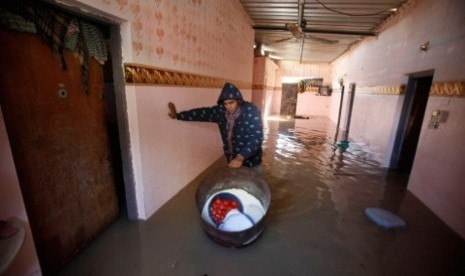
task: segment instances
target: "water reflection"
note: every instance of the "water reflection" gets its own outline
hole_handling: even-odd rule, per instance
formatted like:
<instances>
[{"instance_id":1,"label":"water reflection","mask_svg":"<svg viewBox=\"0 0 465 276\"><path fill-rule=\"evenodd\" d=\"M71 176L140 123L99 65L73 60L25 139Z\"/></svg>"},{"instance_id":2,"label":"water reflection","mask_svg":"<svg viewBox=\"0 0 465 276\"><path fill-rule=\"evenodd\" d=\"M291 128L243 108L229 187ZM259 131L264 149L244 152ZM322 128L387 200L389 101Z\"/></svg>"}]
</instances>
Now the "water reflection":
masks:
<instances>
[{"instance_id":1,"label":"water reflection","mask_svg":"<svg viewBox=\"0 0 465 276\"><path fill-rule=\"evenodd\" d=\"M366 205L378 204L377 200L383 197L385 187L383 177L385 172L377 158L376 153L370 152L363 144L351 142L347 148L339 146L335 135L335 125L326 117L310 117L310 119L295 119L274 121L267 121L265 125L264 158L264 177L271 186L273 198L271 212L275 214L278 221L281 216L296 216L307 213L316 208L325 207L340 213L357 208L362 211Z\"/></svg>"},{"instance_id":2,"label":"water reflection","mask_svg":"<svg viewBox=\"0 0 465 276\"><path fill-rule=\"evenodd\" d=\"M271 190L271 204L264 232L259 239L250 246L237 250L230 250L211 241L201 228L195 201L195 192L199 183L206 175L208 171L181 191L146 221L129 222L124 217L82 252L62 271L61 275L397 275L463 275L465 260L465 243L415 197L405 189L406 178L402 175L385 173L380 166L376 153L371 152L362 144L351 142L348 148L338 147L333 123L324 117L312 117L308 120L266 121L265 128L263 175ZM365 218L362 211L369 206L383 207L394 212L407 221L407 227L398 231L381 230ZM222 157L211 169L227 165Z\"/></svg>"},{"instance_id":3,"label":"water reflection","mask_svg":"<svg viewBox=\"0 0 465 276\"><path fill-rule=\"evenodd\" d=\"M369 151L363 144L351 142L347 149L338 145L339 141L330 135L335 132L334 124L325 117L312 117L307 120L292 120L276 122L270 121L265 125L266 141L265 139L264 148L275 148L274 157L275 161L280 161L287 163L297 161L297 165L302 164L312 166L317 169L320 173L325 174L329 172L336 174L354 175L367 174L372 175L381 172L377 154Z\"/></svg>"},{"instance_id":4,"label":"water reflection","mask_svg":"<svg viewBox=\"0 0 465 276\"><path fill-rule=\"evenodd\" d=\"M326 264L327 270L318 275L448 275L458 265L456 259L447 259L452 256L456 257L459 251L463 252L463 242L457 243L460 239L453 235L432 213L425 208L412 207L423 205L405 189L408 179L407 175L392 174L381 167L379 154L371 151L365 144L350 142L347 148L338 144L335 126L327 117L312 117L307 120L301 119L282 121L268 121L265 125L266 139L264 143L264 178L269 183L272 197L269 213L270 224L264 238L273 241L276 247L286 251L286 246L290 244L293 248L286 252L290 258L306 255L322 262L319 254L325 255L338 264L338 271L333 271L330 265ZM363 212L366 207L380 207L393 211L407 221L407 230L393 231L384 231L379 229L366 219ZM428 258L429 263L409 263L404 260ZM433 247L440 253L430 254ZM315 256L310 252L320 252ZM431 233L436 237L431 240ZM285 241L279 239L285 236ZM448 248L455 248L451 252Z\"/></svg>"}]
</instances>

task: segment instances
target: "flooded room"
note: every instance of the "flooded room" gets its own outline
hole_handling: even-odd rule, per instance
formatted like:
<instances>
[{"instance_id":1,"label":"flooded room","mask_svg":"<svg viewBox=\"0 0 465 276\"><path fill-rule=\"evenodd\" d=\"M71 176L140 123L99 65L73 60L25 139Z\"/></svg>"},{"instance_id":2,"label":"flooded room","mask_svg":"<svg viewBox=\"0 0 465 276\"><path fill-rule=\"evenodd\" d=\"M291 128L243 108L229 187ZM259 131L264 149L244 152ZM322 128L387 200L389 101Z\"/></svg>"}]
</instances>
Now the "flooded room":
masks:
<instances>
[{"instance_id":1,"label":"flooded room","mask_svg":"<svg viewBox=\"0 0 465 276\"><path fill-rule=\"evenodd\" d=\"M465 2L461 0L398 0L376 1L289 0L275 1L227 0L19 0L0 3L0 157L0 275L407 275L465 275L465 148L461 143L465 133Z\"/></svg>"}]
</instances>

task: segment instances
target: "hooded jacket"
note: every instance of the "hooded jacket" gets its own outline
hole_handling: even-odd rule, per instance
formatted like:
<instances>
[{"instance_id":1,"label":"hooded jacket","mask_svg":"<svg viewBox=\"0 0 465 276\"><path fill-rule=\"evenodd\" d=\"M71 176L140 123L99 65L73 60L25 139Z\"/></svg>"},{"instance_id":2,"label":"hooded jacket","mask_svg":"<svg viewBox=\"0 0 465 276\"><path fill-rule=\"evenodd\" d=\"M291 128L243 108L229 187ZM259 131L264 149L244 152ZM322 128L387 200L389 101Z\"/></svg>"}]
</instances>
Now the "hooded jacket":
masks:
<instances>
[{"instance_id":1,"label":"hooded jacket","mask_svg":"<svg viewBox=\"0 0 465 276\"><path fill-rule=\"evenodd\" d=\"M217 123L219 128L223 144L223 150L228 162L234 158L239 154L244 157L243 166L252 167L261 164L262 157L263 126L260 112L256 106L249 102L244 101L241 93L237 87L230 83L226 83L223 88L217 101L217 105L212 107L203 107L177 113L177 119L187 121L197 121ZM227 127L226 110L222 102L227 99L234 99L239 100L239 107L241 112L234 125L232 139L232 153L229 149L227 139Z\"/></svg>"}]
</instances>

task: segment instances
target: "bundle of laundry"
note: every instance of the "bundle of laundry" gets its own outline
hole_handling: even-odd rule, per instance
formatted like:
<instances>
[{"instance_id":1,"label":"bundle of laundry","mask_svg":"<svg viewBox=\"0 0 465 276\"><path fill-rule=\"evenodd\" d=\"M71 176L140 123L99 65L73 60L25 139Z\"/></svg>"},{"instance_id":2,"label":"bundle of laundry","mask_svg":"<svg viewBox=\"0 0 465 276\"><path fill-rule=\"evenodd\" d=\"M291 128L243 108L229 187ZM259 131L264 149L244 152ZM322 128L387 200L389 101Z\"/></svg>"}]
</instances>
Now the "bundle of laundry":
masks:
<instances>
[{"instance_id":1,"label":"bundle of laundry","mask_svg":"<svg viewBox=\"0 0 465 276\"><path fill-rule=\"evenodd\" d=\"M43 41L51 47L52 53L58 60L62 69L66 71L67 67L62 51L67 50L73 52L79 59L81 66L81 72L83 79L83 84L84 90L87 90L88 80L88 58L94 58L102 65L107 61L108 49L106 41L102 31L99 27L85 20L74 17L57 10L53 7L46 4L30 0L18 0L14 1L0 1L0 26L17 31L31 33L40 35Z\"/></svg>"}]
</instances>

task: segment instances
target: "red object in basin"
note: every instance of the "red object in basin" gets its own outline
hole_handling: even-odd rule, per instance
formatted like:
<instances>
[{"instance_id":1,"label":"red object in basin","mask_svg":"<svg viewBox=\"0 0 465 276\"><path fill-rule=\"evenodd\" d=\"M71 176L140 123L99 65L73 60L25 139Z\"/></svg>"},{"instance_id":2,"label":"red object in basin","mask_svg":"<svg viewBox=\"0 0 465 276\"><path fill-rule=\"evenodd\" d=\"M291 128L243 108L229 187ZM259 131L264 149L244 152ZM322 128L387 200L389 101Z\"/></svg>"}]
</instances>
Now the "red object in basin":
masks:
<instances>
[{"instance_id":1,"label":"red object in basin","mask_svg":"<svg viewBox=\"0 0 465 276\"><path fill-rule=\"evenodd\" d=\"M209 215L213 222L217 225L221 224L225 217L231 209L237 209L242 213L243 209L239 199L234 195L230 193L218 193L212 200L210 204L209 211Z\"/></svg>"}]
</instances>

